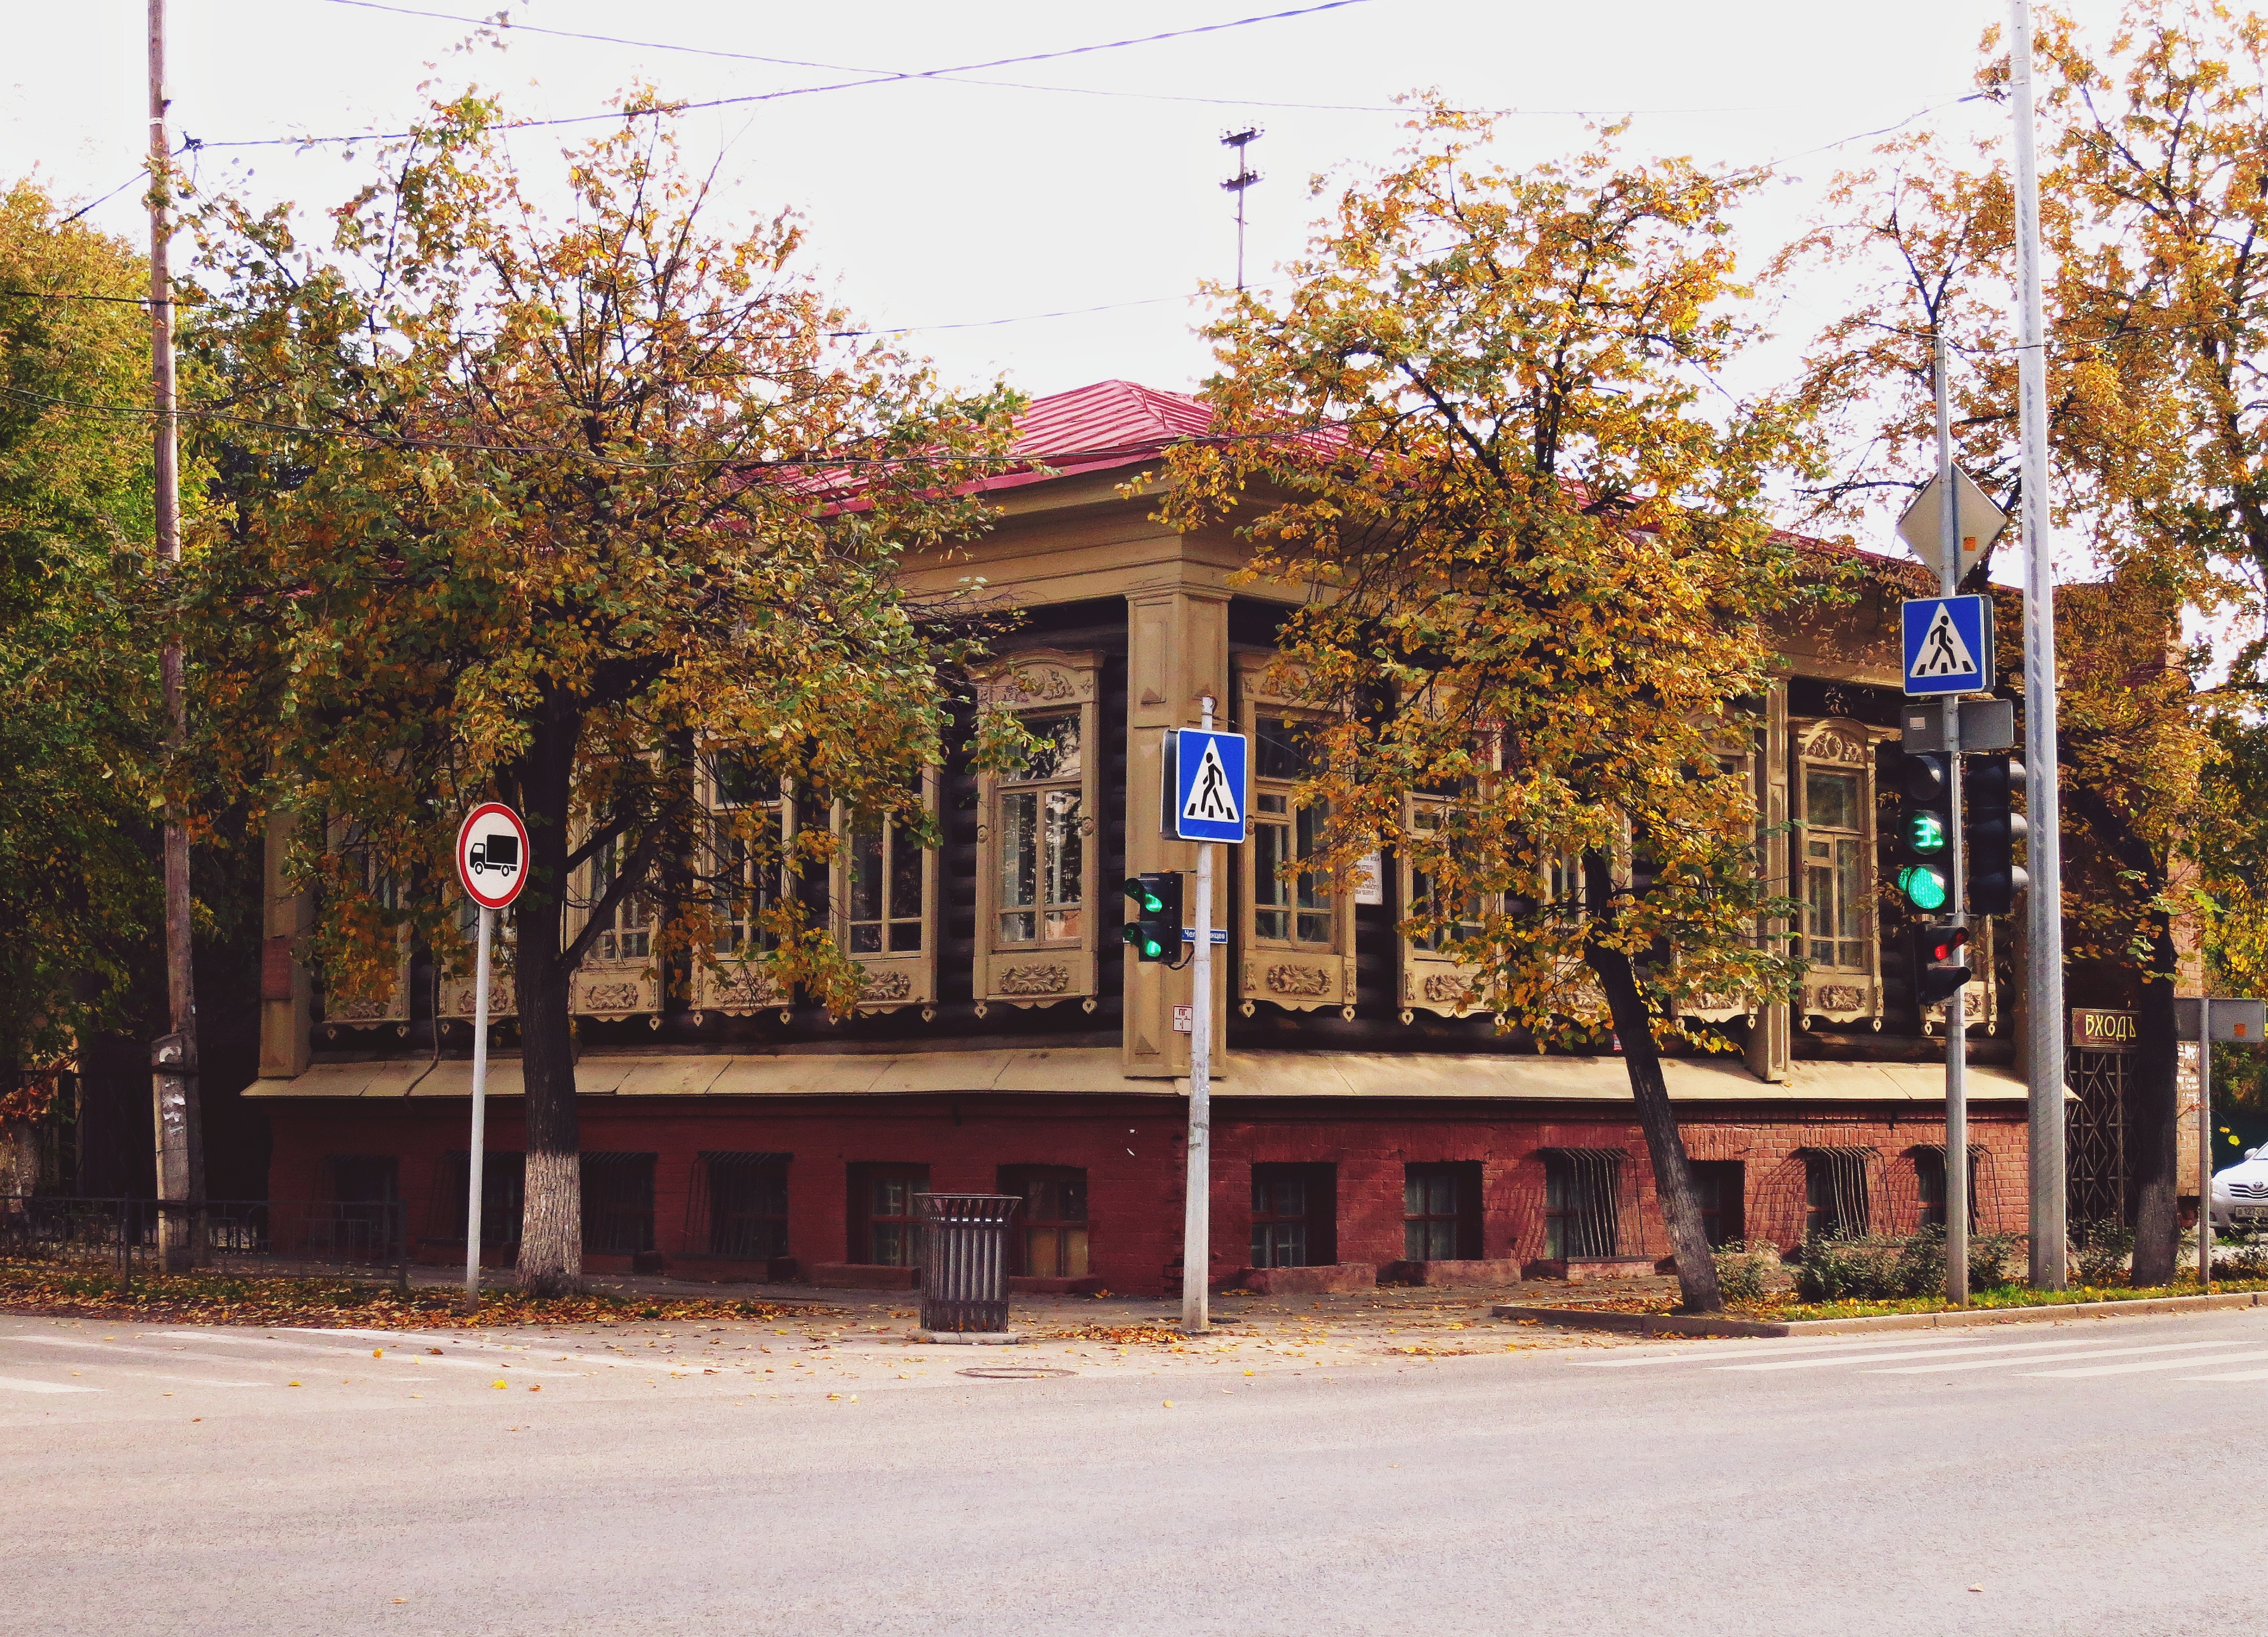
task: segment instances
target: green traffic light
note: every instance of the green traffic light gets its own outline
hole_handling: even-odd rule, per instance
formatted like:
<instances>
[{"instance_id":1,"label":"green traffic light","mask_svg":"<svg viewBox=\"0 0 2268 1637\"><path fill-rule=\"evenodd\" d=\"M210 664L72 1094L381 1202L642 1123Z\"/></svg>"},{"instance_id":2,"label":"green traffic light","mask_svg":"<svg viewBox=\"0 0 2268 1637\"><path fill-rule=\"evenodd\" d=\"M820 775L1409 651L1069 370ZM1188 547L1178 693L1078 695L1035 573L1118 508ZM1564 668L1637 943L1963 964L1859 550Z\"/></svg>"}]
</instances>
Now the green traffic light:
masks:
<instances>
[{"instance_id":1,"label":"green traffic light","mask_svg":"<svg viewBox=\"0 0 2268 1637\"><path fill-rule=\"evenodd\" d=\"M1948 880L1942 873L1930 866L1916 865L1905 866L1898 874L1897 883L1911 906L1925 911L1936 911L1946 903L1948 896Z\"/></svg>"},{"instance_id":2,"label":"green traffic light","mask_svg":"<svg viewBox=\"0 0 2268 1637\"><path fill-rule=\"evenodd\" d=\"M1946 822L1942 815L1935 811L1924 810L1911 814L1907 822L1906 844L1916 854L1931 855L1945 851L1948 840Z\"/></svg>"},{"instance_id":3,"label":"green traffic light","mask_svg":"<svg viewBox=\"0 0 2268 1637\"><path fill-rule=\"evenodd\" d=\"M1164 953L1163 944L1155 939L1145 939L1142 945L1143 958L1154 960L1161 958Z\"/></svg>"}]
</instances>

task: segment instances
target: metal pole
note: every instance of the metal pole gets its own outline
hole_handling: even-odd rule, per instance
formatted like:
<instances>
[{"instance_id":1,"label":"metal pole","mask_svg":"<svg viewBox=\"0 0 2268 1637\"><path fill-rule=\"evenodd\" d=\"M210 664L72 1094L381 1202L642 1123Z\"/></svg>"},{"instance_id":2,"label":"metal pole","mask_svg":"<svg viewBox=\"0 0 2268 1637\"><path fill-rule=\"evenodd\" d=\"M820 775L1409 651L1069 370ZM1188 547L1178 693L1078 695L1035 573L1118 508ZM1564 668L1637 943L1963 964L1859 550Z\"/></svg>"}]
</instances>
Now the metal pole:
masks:
<instances>
[{"instance_id":1,"label":"metal pole","mask_svg":"<svg viewBox=\"0 0 2268 1637\"><path fill-rule=\"evenodd\" d=\"M485 1083L487 1073L491 930L495 912L483 905L479 911L477 935L470 1129L468 1163L466 1293L468 1302L475 1305L479 1302L484 1163Z\"/></svg>"},{"instance_id":2,"label":"metal pole","mask_svg":"<svg viewBox=\"0 0 2268 1637\"><path fill-rule=\"evenodd\" d=\"M1968 1257L1969 1220L1965 1078L1966 986L1947 1000L1946 1119L1945 1155L1946 1247L1945 1294L1950 1305L1965 1308L1969 1301ZM1940 324L1933 342L1938 475L1940 491L1940 591L1946 596L1956 594L1961 571L1958 504L1949 417L1949 382L1945 343ZM1959 698L1948 697L1941 702L1948 772L1950 925L1966 928L1965 850Z\"/></svg>"},{"instance_id":3,"label":"metal pole","mask_svg":"<svg viewBox=\"0 0 2268 1637\"><path fill-rule=\"evenodd\" d=\"M1189 1104L1183 1266L1183 1329L1191 1334L1209 1329L1210 1205L1210 1058L1211 1044L1211 928L1214 849L1211 843L1199 843L1194 915L1193 993ZM1214 699L1208 695L1202 701L1202 726L1210 731L1214 724Z\"/></svg>"},{"instance_id":4,"label":"metal pole","mask_svg":"<svg viewBox=\"0 0 2268 1637\"><path fill-rule=\"evenodd\" d=\"M2066 1286L2065 1023L2058 787L2054 586L2050 535L2048 420L2045 367L2045 328L2035 127L2029 0L2011 0L2011 55L2020 298L2021 527L2028 557L2024 601L2028 859L2028 985L2029 1000L2029 1209L2030 1280L2036 1287L2059 1289Z\"/></svg>"},{"instance_id":5,"label":"metal pole","mask_svg":"<svg viewBox=\"0 0 2268 1637\"><path fill-rule=\"evenodd\" d=\"M170 277L170 145L167 124L165 0L149 0L147 50L151 313L155 545L159 557L177 566L182 557L179 520L175 365ZM197 1062L188 830L178 804L167 804L162 834L164 935L171 1032L182 1037L180 1061L186 1070ZM194 1073L158 1074L154 1080L157 1198L177 1202L201 1198L204 1190L199 1088ZM168 634L161 651L161 679L168 751L179 757L187 739L184 654L179 635ZM158 1227L161 1264L171 1269L189 1260L186 1221L159 1213Z\"/></svg>"},{"instance_id":6,"label":"metal pole","mask_svg":"<svg viewBox=\"0 0 2268 1637\"><path fill-rule=\"evenodd\" d=\"M2209 994L2200 1000L2199 1051L2200 1090L2198 1117L2199 1165L2199 1198L2198 1244L2200 1287L2209 1294L2212 1277L2213 1226L2211 1216L2212 1135L2210 1080L2212 999Z\"/></svg>"}]
</instances>

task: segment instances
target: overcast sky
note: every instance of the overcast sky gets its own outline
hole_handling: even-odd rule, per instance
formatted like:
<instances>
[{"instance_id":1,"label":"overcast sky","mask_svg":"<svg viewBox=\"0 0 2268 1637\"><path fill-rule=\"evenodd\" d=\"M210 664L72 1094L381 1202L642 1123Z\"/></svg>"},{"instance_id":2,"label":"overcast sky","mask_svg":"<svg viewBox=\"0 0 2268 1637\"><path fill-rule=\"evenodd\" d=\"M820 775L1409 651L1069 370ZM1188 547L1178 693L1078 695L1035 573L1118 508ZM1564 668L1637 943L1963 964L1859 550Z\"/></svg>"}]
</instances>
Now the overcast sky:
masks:
<instances>
[{"instance_id":1,"label":"overcast sky","mask_svg":"<svg viewBox=\"0 0 2268 1637\"><path fill-rule=\"evenodd\" d=\"M1248 262L1255 283L1300 248L1315 212L1311 174L1387 159L1401 139L1393 96L1428 85L1468 106L1519 109L1499 126L1507 159L1545 158L1582 139L1581 113L1634 114L1633 146L1730 163L1787 160L1744 234L1757 260L1800 226L1819 187L1869 144L1849 139L1966 95L1983 32L2007 16L1997 0L1909 0L1898 7L1787 0L1362 0L1334 9L961 77L824 90L681 115L685 150L701 163L721 151L732 200L751 211L792 206L808 218L812 261L867 323L921 328L909 339L961 385L1002 377L1036 395L1116 376L1187 390L1208 368L1189 298L1200 278L1232 277L1235 247L1224 130L1257 122ZM483 1L406 0L399 10L319 0L173 0L171 20L174 131L210 144L195 159L201 180L313 206L342 197L362 173L334 148L221 147L224 143L398 129L421 107L420 81L496 86L523 116L593 113L635 78L687 101L753 96L857 78L857 70L913 72L1250 18L1300 0L1155 0L1149 5L709 3L705 0L541 0L509 9L515 23L640 41L608 44L514 31L507 49L453 55L468 25ZM144 6L140 0L18 0L10 9L0 127L0 180L33 173L76 205L132 181L145 129ZM129 185L89 213L103 227L140 239L138 190ZM513 139L523 168L552 167L566 132L526 131ZM673 45L836 66L802 67L662 49ZM1999 111L1973 104L1944 115L1997 130ZM2108 23L2110 0L2082 0L2082 22Z\"/></svg>"}]
</instances>

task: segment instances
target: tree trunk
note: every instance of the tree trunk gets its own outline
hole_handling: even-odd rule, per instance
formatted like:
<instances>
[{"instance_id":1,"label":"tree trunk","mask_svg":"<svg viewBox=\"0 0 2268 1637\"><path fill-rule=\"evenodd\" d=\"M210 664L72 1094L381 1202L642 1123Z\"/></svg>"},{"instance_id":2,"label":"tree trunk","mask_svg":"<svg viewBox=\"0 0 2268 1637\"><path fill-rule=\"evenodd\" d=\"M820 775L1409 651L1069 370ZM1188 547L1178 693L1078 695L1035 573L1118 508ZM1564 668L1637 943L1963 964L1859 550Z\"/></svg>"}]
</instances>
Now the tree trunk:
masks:
<instances>
[{"instance_id":1,"label":"tree trunk","mask_svg":"<svg viewBox=\"0 0 2268 1637\"><path fill-rule=\"evenodd\" d=\"M568 878L570 793L576 733L569 712L549 706L533 737L519 787L532 852L527 882L513 911L516 924L515 974L524 1076L525 1158L524 1206L517 1276L525 1293L549 1297L580 1289L582 1239L578 1125L570 990L571 969L561 957Z\"/></svg>"},{"instance_id":2,"label":"tree trunk","mask_svg":"<svg viewBox=\"0 0 2268 1637\"><path fill-rule=\"evenodd\" d=\"M1681 1286L1682 1312L1719 1313L1724 1306L1713 1258L1692 1183L1687 1152L1670 1103L1652 1027L1628 955L1594 941L1587 942L1585 958L1602 985L1625 1060L1627 1072L1647 1147ZM1598 890L1609 866L1605 859L1592 853L1586 859L1587 885L1596 902L1605 895Z\"/></svg>"},{"instance_id":3,"label":"tree trunk","mask_svg":"<svg viewBox=\"0 0 2268 1637\"><path fill-rule=\"evenodd\" d=\"M2136 1234L2132 1277L2136 1287L2170 1283L2179 1256L2177 1150L2178 1098L2173 972L2176 959L2168 917L2153 916L2152 978L2143 985L2139 1006L2137 1049L2125 1117L2136 1200Z\"/></svg>"}]
</instances>

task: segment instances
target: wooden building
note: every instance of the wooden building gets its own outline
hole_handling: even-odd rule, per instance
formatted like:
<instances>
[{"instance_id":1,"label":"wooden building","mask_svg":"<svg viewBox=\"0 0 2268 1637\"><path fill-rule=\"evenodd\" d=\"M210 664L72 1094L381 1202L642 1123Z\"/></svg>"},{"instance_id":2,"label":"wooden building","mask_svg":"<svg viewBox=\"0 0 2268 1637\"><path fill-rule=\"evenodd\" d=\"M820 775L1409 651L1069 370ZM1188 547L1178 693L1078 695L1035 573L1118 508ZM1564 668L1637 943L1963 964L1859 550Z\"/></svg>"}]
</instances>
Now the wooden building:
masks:
<instances>
[{"instance_id":1,"label":"wooden building","mask_svg":"<svg viewBox=\"0 0 2268 1637\"><path fill-rule=\"evenodd\" d=\"M839 1022L733 965L665 970L652 957L648 909L628 903L576 980L587 1265L887 1285L910 1277L912 1196L924 1188L1003 1190L1025 1198L1016 1240L1021 1278L1154 1293L1178 1280L1189 1036L1175 1028L1191 975L1122 959L1123 877L1192 866L1191 849L1160 837L1160 740L1210 697L1256 742L1254 840L1223 871L1228 945L1217 979L1212 1278L1317 1287L1373 1276L1489 1277L1510 1263L1660 1257L1668 1248L1622 1062L1547 1051L1465 1010L1456 964L1396 932L1412 883L1395 858L1336 891L1288 885L1255 859L1294 857L1305 844L1289 795L1298 711L1265 688L1275 630L1295 592L1230 584L1244 554L1226 530L1177 535L1123 487L1207 416L1194 400L1114 380L1037 402L1022 424L1020 454L1047 466L996 480L998 527L960 554L915 566L933 587L980 573L1029 615L975 706L1015 712L1052 749L1014 780L973 773L960 752L926 776L946 844L925 852L886 829L854 834L832 884L836 936L868 967L867 1007ZM1878 773L1896 752L1896 600L1918 590L1910 564L1868 557L1859 599L1779 641L1788 668L1744 757L1773 829L1767 855L1806 905L1802 1004L1714 1020L1741 1051L1666 1066L1717 1238L1795 1241L1812 1229L1906 1230L1943 1207L1942 1040L1914 1007L1902 927L1879 911ZM462 1244L471 984L440 983L409 948L391 1000L328 1009L298 954L313 909L284 890L271 862L259 1099L272 1120L275 1198L405 1198L413 1236L436 1261ZM2004 948L1970 990L1972 1166L1980 1227L2021 1231L2026 1213L2024 1106ZM508 1017L492 1069L485 1217L499 1261L518 1235L517 1068ZM783 825L845 822L764 790L717 790L713 802L768 804Z\"/></svg>"}]
</instances>

